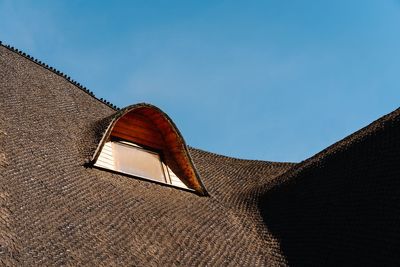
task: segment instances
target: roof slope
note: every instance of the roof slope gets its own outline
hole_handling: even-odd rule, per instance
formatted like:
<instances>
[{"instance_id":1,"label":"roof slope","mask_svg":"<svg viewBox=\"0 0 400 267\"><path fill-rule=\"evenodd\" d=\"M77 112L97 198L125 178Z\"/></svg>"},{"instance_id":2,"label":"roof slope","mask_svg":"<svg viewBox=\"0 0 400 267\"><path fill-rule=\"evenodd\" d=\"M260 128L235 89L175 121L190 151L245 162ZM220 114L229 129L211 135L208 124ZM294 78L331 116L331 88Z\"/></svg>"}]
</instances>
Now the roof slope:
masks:
<instances>
[{"instance_id":1,"label":"roof slope","mask_svg":"<svg viewBox=\"0 0 400 267\"><path fill-rule=\"evenodd\" d=\"M189 152L211 197L201 197L192 193L141 180L128 178L117 174L84 167L85 161L91 157L102 134L99 122L114 113L114 109L100 102L59 75L0 45L0 256L0 261L2 265L124 265L245 265L249 266L285 263L285 258L280 252L279 243L264 225L257 207L258 198L271 181L290 168L293 164L242 160L221 156L191 148Z\"/></svg>"},{"instance_id":2,"label":"roof slope","mask_svg":"<svg viewBox=\"0 0 400 267\"><path fill-rule=\"evenodd\" d=\"M195 265L297 265L356 264L397 265L400 261L400 239L398 228L400 221L400 108L300 164L280 163L235 159L191 148L189 152L210 196L201 197L189 192L92 168L85 168L84 163L91 158L115 109L111 104L99 101L81 87L50 67L45 68L33 62L29 56L19 55L0 45L0 264L5 265Z\"/></svg>"},{"instance_id":3,"label":"roof slope","mask_svg":"<svg viewBox=\"0 0 400 267\"><path fill-rule=\"evenodd\" d=\"M400 218L400 109L397 109L311 158L297 165L270 184L273 188L264 192L259 204L265 221L271 231L280 241L282 251L291 265L320 265L333 264L337 266L346 265L400 265L400 236L399 232Z\"/></svg>"}]
</instances>

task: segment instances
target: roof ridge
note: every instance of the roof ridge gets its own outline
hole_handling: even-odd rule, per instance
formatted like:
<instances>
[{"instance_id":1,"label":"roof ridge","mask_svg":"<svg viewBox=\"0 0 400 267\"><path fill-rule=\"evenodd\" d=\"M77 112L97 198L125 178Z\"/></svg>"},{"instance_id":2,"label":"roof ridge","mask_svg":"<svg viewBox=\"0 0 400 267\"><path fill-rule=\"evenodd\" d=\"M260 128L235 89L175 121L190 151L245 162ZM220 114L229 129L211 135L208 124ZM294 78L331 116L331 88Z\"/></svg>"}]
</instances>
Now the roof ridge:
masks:
<instances>
[{"instance_id":1,"label":"roof ridge","mask_svg":"<svg viewBox=\"0 0 400 267\"><path fill-rule=\"evenodd\" d=\"M74 80L69 76L55 68L46 64L43 62L16 48L10 45L6 44L4 44L0 39L0 46L2 46L11 51L21 56L42 67L67 80L68 82L77 87L95 99L115 110L120 110L120 108L105 99L96 97L94 93L90 90L81 84Z\"/></svg>"},{"instance_id":2,"label":"roof ridge","mask_svg":"<svg viewBox=\"0 0 400 267\"><path fill-rule=\"evenodd\" d=\"M366 138L372 134L383 130L387 128L389 123L395 123L395 120L400 120L400 108L398 108L382 116L363 127L349 135L334 143L317 153L310 157L302 161L291 168L278 177L277 182L279 179L281 185L286 183L292 180L291 178L308 169L316 165L323 165L325 160L336 153L340 153L346 150L347 147L351 146L363 141Z\"/></svg>"}]
</instances>

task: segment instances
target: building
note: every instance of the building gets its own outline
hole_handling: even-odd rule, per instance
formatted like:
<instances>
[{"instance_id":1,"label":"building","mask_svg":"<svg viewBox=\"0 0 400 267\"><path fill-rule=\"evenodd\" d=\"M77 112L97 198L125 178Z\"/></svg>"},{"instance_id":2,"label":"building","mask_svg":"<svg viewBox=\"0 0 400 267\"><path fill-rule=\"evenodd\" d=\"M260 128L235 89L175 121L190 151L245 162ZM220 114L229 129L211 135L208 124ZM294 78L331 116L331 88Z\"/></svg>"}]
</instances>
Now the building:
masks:
<instances>
[{"instance_id":1,"label":"building","mask_svg":"<svg viewBox=\"0 0 400 267\"><path fill-rule=\"evenodd\" d=\"M59 71L10 46L0 45L0 264L6 266L125 266L129 265L146 266L236 266L303 265L398 265L400 261L400 109L394 111L312 157L298 164L235 159L188 147L171 118L154 106L147 104L138 104L119 110L108 102L99 100L88 90Z\"/></svg>"}]
</instances>

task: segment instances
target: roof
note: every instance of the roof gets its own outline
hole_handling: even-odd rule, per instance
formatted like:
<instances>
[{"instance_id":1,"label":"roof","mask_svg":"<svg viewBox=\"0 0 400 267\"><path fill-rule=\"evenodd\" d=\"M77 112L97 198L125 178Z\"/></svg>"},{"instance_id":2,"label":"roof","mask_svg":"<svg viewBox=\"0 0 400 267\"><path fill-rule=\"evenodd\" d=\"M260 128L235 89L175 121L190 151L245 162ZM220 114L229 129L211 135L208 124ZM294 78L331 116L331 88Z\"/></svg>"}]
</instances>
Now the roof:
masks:
<instances>
[{"instance_id":1,"label":"roof","mask_svg":"<svg viewBox=\"0 0 400 267\"><path fill-rule=\"evenodd\" d=\"M399 236L397 226L399 222L400 168L398 162L400 152L399 109L300 164L236 159L185 146L209 195L204 197L185 191L88 167L85 163L91 159L118 109L108 102L99 100L89 91L66 75L11 47L0 46L0 264L34 266L43 265L169 265L254 266L299 264L354 263L398 263Z\"/></svg>"},{"instance_id":2,"label":"roof","mask_svg":"<svg viewBox=\"0 0 400 267\"><path fill-rule=\"evenodd\" d=\"M115 109L99 101L61 76L2 46L0 50L0 114L5 114L6 119L1 120L0 127L2 134L0 150L4 158L0 173L1 206L0 215L0 232L4 234L0 242L2 253L0 257L3 264L42 265L149 265L173 264L196 265L222 265L235 264L264 265L270 262L284 261L274 240L262 226L262 219L256 211L256 201L259 190L278 175L290 168L293 164L243 160L226 157L192 148L188 150L210 196L202 197L192 193L92 168L84 167L84 163L91 157L101 139L104 128L100 122L115 113Z\"/></svg>"}]
</instances>

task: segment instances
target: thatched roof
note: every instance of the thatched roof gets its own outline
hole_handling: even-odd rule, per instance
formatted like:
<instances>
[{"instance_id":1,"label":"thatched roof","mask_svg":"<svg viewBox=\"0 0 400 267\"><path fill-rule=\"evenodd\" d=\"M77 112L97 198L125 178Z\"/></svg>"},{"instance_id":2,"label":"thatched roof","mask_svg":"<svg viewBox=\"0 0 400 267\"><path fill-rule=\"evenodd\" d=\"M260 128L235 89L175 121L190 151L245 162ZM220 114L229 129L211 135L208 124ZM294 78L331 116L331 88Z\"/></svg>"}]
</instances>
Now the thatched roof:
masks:
<instances>
[{"instance_id":1,"label":"thatched roof","mask_svg":"<svg viewBox=\"0 0 400 267\"><path fill-rule=\"evenodd\" d=\"M253 266L324 263L356 264L360 263L399 263L399 220L400 134L399 109L344 140L300 164L235 159L192 148L185 148L210 196L204 197L185 191L93 168L87 167L117 111L116 107L108 102L99 100L89 91L66 75L11 47L0 46L0 264L5 265L22 265L26 266L61 265L122 265L159 266L170 265Z\"/></svg>"}]
</instances>

